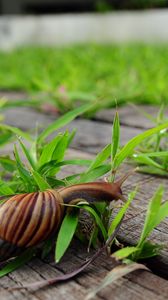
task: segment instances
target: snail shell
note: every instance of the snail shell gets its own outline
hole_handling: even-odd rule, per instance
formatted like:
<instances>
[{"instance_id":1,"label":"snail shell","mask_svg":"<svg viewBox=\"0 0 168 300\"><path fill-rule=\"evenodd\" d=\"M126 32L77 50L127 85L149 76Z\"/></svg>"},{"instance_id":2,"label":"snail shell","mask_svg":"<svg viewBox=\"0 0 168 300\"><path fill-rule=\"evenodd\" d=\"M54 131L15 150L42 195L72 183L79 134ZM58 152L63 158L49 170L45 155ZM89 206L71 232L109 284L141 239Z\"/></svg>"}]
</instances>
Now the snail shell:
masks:
<instances>
[{"instance_id":1,"label":"snail shell","mask_svg":"<svg viewBox=\"0 0 168 300\"><path fill-rule=\"evenodd\" d=\"M53 190L49 190L42 192L36 192L27 194L23 194L17 195L9 199L3 203L0 207L0 260L4 260L12 256L16 256L21 249L31 247L36 245L47 239L53 232L57 230L63 217L64 209L62 205L61 205L63 201L61 195L57 192Z\"/></svg>"}]
</instances>

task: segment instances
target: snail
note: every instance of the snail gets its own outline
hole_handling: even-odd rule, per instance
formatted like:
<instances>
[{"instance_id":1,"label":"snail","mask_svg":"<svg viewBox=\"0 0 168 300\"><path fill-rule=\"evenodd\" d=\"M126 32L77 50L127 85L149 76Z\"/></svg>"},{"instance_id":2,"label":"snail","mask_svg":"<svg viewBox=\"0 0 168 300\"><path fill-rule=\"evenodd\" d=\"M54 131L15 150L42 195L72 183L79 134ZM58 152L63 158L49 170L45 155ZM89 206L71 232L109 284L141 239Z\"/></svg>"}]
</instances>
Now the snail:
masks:
<instances>
[{"instance_id":1,"label":"snail","mask_svg":"<svg viewBox=\"0 0 168 300\"><path fill-rule=\"evenodd\" d=\"M111 202L112 200L125 199L122 195L121 186L122 184L128 176L128 174L115 183L102 182L95 182L72 185L72 186L61 188L57 190L48 190L41 192L42 191L25 194L16 195L3 202L0 206L0 261L3 261L18 255L23 250L27 248L36 246L43 242L54 233L57 232L65 213L65 208L64 204L75 203L79 202L81 199L85 200L89 203L101 201L106 201Z\"/></svg>"}]
</instances>

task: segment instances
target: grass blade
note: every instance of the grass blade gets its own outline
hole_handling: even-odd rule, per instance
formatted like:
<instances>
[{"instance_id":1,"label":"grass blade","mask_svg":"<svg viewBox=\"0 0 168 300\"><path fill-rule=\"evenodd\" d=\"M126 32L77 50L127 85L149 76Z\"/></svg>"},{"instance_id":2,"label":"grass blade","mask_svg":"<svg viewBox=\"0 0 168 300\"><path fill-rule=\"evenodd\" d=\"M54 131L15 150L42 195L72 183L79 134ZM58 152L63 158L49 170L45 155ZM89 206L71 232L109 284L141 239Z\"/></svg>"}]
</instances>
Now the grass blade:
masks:
<instances>
[{"instance_id":1,"label":"grass blade","mask_svg":"<svg viewBox=\"0 0 168 300\"><path fill-rule=\"evenodd\" d=\"M164 123L163 124L156 127L148 130L136 136L129 141L116 155L114 159L113 165L113 169L116 170L125 159L131 154L135 147L136 147L145 139L153 135L154 134L159 132L164 129L168 128L168 122Z\"/></svg>"},{"instance_id":2,"label":"grass blade","mask_svg":"<svg viewBox=\"0 0 168 300\"><path fill-rule=\"evenodd\" d=\"M6 131L6 130L3 132L1 132L0 139L0 147L1 147L5 144L10 142L12 138L13 135L12 132Z\"/></svg>"},{"instance_id":3,"label":"grass blade","mask_svg":"<svg viewBox=\"0 0 168 300\"><path fill-rule=\"evenodd\" d=\"M53 153L52 158L53 159L58 161L59 162L63 160L64 156L68 146L69 137L69 133L67 132L66 131L64 135L63 135L58 143L56 148ZM53 171L49 172L50 176L55 175L59 172L60 168L55 168Z\"/></svg>"},{"instance_id":4,"label":"grass blade","mask_svg":"<svg viewBox=\"0 0 168 300\"><path fill-rule=\"evenodd\" d=\"M12 188L9 187L7 183L1 180L0 181L0 195L9 195L14 194L14 190L13 192Z\"/></svg>"},{"instance_id":5,"label":"grass blade","mask_svg":"<svg viewBox=\"0 0 168 300\"><path fill-rule=\"evenodd\" d=\"M92 290L85 298L84 300L88 300L94 298L95 298L96 294L102 290L104 288L110 284L114 282L120 278L134 271L139 269L148 270L147 267L141 264L135 263L131 263L124 265L126 264L120 265L118 266L113 269L111 270L113 271L108 272L107 276L105 277L99 286L93 289Z\"/></svg>"},{"instance_id":6,"label":"grass blade","mask_svg":"<svg viewBox=\"0 0 168 300\"><path fill-rule=\"evenodd\" d=\"M161 202L163 195L163 193L164 191L162 186L160 186L157 190L155 194L151 200L148 206L146 216L144 225L139 242L138 243L138 247L140 248L145 240L154 228L156 224L155 220L156 220L157 215L160 208Z\"/></svg>"},{"instance_id":7,"label":"grass blade","mask_svg":"<svg viewBox=\"0 0 168 300\"><path fill-rule=\"evenodd\" d=\"M92 170L98 167L105 161L110 157L111 149L111 144L110 144L106 146L101 152L97 154L96 158L93 160L88 169L86 172L87 173Z\"/></svg>"},{"instance_id":8,"label":"grass blade","mask_svg":"<svg viewBox=\"0 0 168 300\"><path fill-rule=\"evenodd\" d=\"M137 247L133 247L133 246L131 247L127 246L129 247L125 247L121 249L120 249L112 254L111 256L117 259L117 260L121 260L126 258L137 251L138 251Z\"/></svg>"},{"instance_id":9,"label":"grass blade","mask_svg":"<svg viewBox=\"0 0 168 300\"><path fill-rule=\"evenodd\" d=\"M7 157L0 156L0 163L3 167L5 171L10 172L11 172L11 173L15 171L16 167L16 164L14 160L10 159L11 158L7 156Z\"/></svg>"},{"instance_id":10,"label":"grass blade","mask_svg":"<svg viewBox=\"0 0 168 300\"><path fill-rule=\"evenodd\" d=\"M127 202L124 205L119 211L114 219L111 224L108 231L108 236L110 236L116 228L121 221L123 217L129 206L133 200L135 196L137 191L136 190L134 191L130 193L129 193Z\"/></svg>"},{"instance_id":11,"label":"grass blade","mask_svg":"<svg viewBox=\"0 0 168 300\"><path fill-rule=\"evenodd\" d=\"M53 169L59 168L63 166L73 165L82 166L86 166L90 165L90 162L92 161L85 159L87 160L83 159L73 159L71 160L67 160L59 162L56 161L58 160L52 160L49 162L43 165L38 170L39 173L42 174L46 174L51 171L52 173ZM52 174L55 175L55 174L56 173ZM1 159L0 161L1 163Z\"/></svg>"},{"instance_id":12,"label":"grass blade","mask_svg":"<svg viewBox=\"0 0 168 300\"><path fill-rule=\"evenodd\" d=\"M136 162L140 164L152 166L156 168L163 169L163 166L159 164L149 157L148 155L135 154L134 153L133 158Z\"/></svg>"},{"instance_id":13,"label":"grass blade","mask_svg":"<svg viewBox=\"0 0 168 300\"><path fill-rule=\"evenodd\" d=\"M131 260L132 259L136 260L140 260L150 258L155 256L159 254L159 251L165 246L157 244L153 244L148 241L145 241L140 249L140 252L137 246L137 251L133 253L132 254Z\"/></svg>"},{"instance_id":14,"label":"grass blade","mask_svg":"<svg viewBox=\"0 0 168 300\"><path fill-rule=\"evenodd\" d=\"M8 130L14 134L18 136L20 136L25 139L29 141L33 141L32 140L31 136L27 133L24 132L18 128L8 125L4 124L0 124L0 128L3 129Z\"/></svg>"},{"instance_id":15,"label":"grass blade","mask_svg":"<svg viewBox=\"0 0 168 300\"><path fill-rule=\"evenodd\" d=\"M107 232L100 217L99 216L93 208L89 206L85 205L81 205L82 208L91 214L91 216L93 216L96 222L96 223L99 227L104 238L104 240L106 240L108 236L107 233Z\"/></svg>"},{"instance_id":16,"label":"grass blade","mask_svg":"<svg viewBox=\"0 0 168 300\"><path fill-rule=\"evenodd\" d=\"M57 243L56 241L55 258L56 262L58 263L64 254L68 247L73 237L77 227L78 221L78 215L79 211L78 210L70 213L67 213L65 216L58 234Z\"/></svg>"},{"instance_id":17,"label":"grass blade","mask_svg":"<svg viewBox=\"0 0 168 300\"><path fill-rule=\"evenodd\" d=\"M88 110L92 108L93 104L85 104L65 114L61 117L51 124L39 135L38 140L39 143L42 143L48 135L50 135L53 131L57 130L62 127L66 125L76 118L78 116L82 114Z\"/></svg>"},{"instance_id":18,"label":"grass blade","mask_svg":"<svg viewBox=\"0 0 168 300\"><path fill-rule=\"evenodd\" d=\"M53 153L55 150L58 144L58 143L61 139L62 134L61 136L61 134L57 136L50 142L45 146L44 146L43 150L39 159L39 164L38 162L39 167L43 166L45 164L51 160L52 160Z\"/></svg>"},{"instance_id":19,"label":"grass blade","mask_svg":"<svg viewBox=\"0 0 168 300\"><path fill-rule=\"evenodd\" d=\"M168 218L168 201L163 204L161 206L157 214L155 219L155 223L154 227L158 226L167 216Z\"/></svg>"},{"instance_id":20,"label":"grass blade","mask_svg":"<svg viewBox=\"0 0 168 300\"><path fill-rule=\"evenodd\" d=\"M168 151L161 151L157 152L153 152L142 154L144 153L139 154L143 157L143 156L154 157L168 157ZM138 153L136 154L134 155L136 155L140 156L139 155Z\"/></svg>"},{"instance_id":21,"label":"grass blade","mask_svg":"<svg viewBox=\"0 0 168 300\"><path fill-rule=\"evenodd\" d=\"M43 177L37 172L33 170L32 169L32 174L34 178L35 181L40 189L40 191L45 191L47 189L51 189L51 187Z\"/></svg>"},{"instance_id":22,"label":"grass blade","mask_svg":"<svg viewBox=\"0 0 168 300\"><path fill-rule=\"evenodd\" d=\"M36 166L33 158L30 153L26 148L22 141L19 139L18 139L23 152L25 155L32 168L35 170L36 168Z\"/></svg>"},{"instance_id":23,"label":"grass blade","mask_svg":"<svg viewBox=\"0 0 168 300\"><path fill-rule=\"evenodd\" d=\"M10 262L4 267L0 270L0 277L2 277L6 275L15 270L23 265L27 262L31 260L35 254L35 250L33 249L29 249L27 250L19 256Z\"/></svg>"},{"instance_id":24,"label":"grass blade","mask_svg":"<svg viewBox=\"0 0 168 300\"><path fill-rule=\"evenodd\" d=\"M155 167L147 166L138 166L138 172L149 174L151 174L161 176L167 177L168 175L168 171L160 169Z\"/></svg>"},{"instance_id":25,"label":"grass blade","mask_svg":"<svg viewBox=\"0 0 168 300\"><path fill-rule=\"evenodd\" d=\"M63 133L65 134L60 134L53 139L50 143L45 146L40 157L38 166L38 170L40 170L42 168L48 163L52 161L57 161L57 163L61 162L64 157L66 149L67 149L69 140L69 133L67 132ZM55 168L55 172L53 169L50 173L49 171L50 175L55 175L59 170L59 168ZM54 170L54 167L53 168Z\"/></svg>"},{"instance_id":26,"label":"grass blade","mask_svg":"<svg viewBox=\"0 0 168 300\"><path fill-rule=\"evenodd\" d=\"M81 174L80 178L78 182L79 183L94 181L96 179L104 175L108 172L110 171L111 167L110 165L103 165L101 166L100 166L90 171L91 172Z\"/></svg>"},{"instance_id":27,"label":"grass blade","mask_svg":"<svg viewBox=\"0 0 168 300\"><path fill-rule=\"evenodd\" d=\"M111 152L111 162L113 165L113 161L117 153L120 143L120 125L118 112L116 112L114 119L112 130L112 135Z\"/></svg>"},{"instance_id":28,"label":"grass blade","mask_svg":"<svg viewBox=\"0 0 168 300\"><path fill-rule=\"evenodd\" d=\"M30 192L32 191L32 179L29 173L25 168L19 156L19 153L18 153L16 145L14 145L14 153L15 157L18 170L19 173L21 178L25 185L26 188L27 186L27 191Z\"/></svg>"}]
</instances>

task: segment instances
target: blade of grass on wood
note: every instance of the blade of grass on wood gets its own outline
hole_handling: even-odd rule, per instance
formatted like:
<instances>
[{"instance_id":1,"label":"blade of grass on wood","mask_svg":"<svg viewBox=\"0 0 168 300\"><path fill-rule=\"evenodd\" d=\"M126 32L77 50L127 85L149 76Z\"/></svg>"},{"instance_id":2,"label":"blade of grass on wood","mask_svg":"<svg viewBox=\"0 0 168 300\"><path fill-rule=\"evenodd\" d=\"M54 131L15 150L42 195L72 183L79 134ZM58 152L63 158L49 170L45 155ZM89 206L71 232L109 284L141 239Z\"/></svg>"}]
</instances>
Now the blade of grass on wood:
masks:
<instances>
[{"instance_id":1,"label":"blade of grass on wood","mask_svg":"<svg viewBox=\"0 0 168 300\"><path fill-rule=\"evenodd\" d=\"M117 260L121 260L128 257L129 256L133 253L134 253L138 250L137 247L129 246L131 247L127 246L129 247L125 247L121 249L120 249L112 254L111 256L117 259Z\"/></svg>"},{"instance_id":2,"label":"blade of grass on wood","mask_svg":"<svg viewBox=\"0 0 168 300\"><path fill-rule=\"evenodd\" d=\"M135 196L137 191L135 190L130 193L129 193L127 202L124 205L119 211L112 222L109 228L108 232L108 236L110 236L121 221L127 210L129 206L133 200Z\"/></svg>"},{"instance_id":3,"label":"blade of grass on wood","mask_svg":"<svg viewBox=\"0 0 168 300\"><path fill-rule=\"evenodd\" d=\"M136 260L137 262L137 260L150 258L155 256L158 255L161 249L165 247L164 246L163 244L158 245L160 244L153 244L148 241L146 241L142 244L144 245L140 248L140 252L137 246L137 252L132 253L131 258L132 260Z\"/></svg>"},{"instance_id":4,"label":"blade of grass on wood","mask_svg":"<svg viewBox=\"0 0 168 300\"><path fill-rule=\"evenodd\" d=\"M19 128L4 124L0 124L0 128L3 129L8 130L14 134L18 136L20 136L29 141L33 141L32 140L31 136L27 133L24 132L20 129Z\"/></svg>"},{"instance_id":5,"label":"blade of grass on wood","mask_svg":"<svg viewBox=\"0 0 168 300\"><path fill-rule=\"evenodd\" d=\"M95 179L99 178L104 175L108 173L106 172L109 172L111 168L110 164L108 165L103 165L96 168L92 170L91 170L87 173L85 173L81 174L80 178L78 182L79 183L94 181Z\"/></svg>"},{"instance_id":6,"label":"blade of grass on wood","mask_svg":"<svg viewBox=\"0 0 168 300\"><path fill-rule=\"evenodd\" d=\"M167 201L161 205L159 210L156 216L155 221L155 225L154 227L158 226L167 216L168 218L168 201Z\"/></svg>"},{"instance_id":7,"label":"blade of grass on wood","mask_svg":"<svg viewBox=\"0 0 168 300\"><path fill-rule=\"evenodd\" d=\"M27 262L31 260L35 254L35 250L34 249L30 249L28 250L27 250L19 256L10 262L4 267L0 270L0 277L2 277L10 273L23 265Z\"/></svg>"},{"instance_id":8,"label":"blade of grass on wood","mask_svg":"<svg viewBox=\"0 0 168 300\"><path fill-rule=\"evenodd\" d=\"M113 165L113 161L117 153L120 143L120 124L118 112L116 112L114 119L112 130L112 135L111 152L111 162Z\"/></svg>"},{"instance_id":9,"label":"blade of grass on wood","mask_svg":"<svg viewBox=\"0 0 168 300\"><path fill-rule=\"evenodd\" d=\"M136 270L141 269L148 270L147 267L141 264L135 263L131 263L124 265L120 265L111 270L106 276L100 284L100 285L95 288L93 288L91 292L86 296L84 300L88 300L94 298L95 298L96 294L102 290L104 288L110 284L111 284L117 280L118 279Z\"/></svg>"},{"instance_id":10,"label":"blade of grass on wood","mask_svg":"<svg viewBox=\"0 0 168 300\"><path fill-rule=\"evenodd\" d=\"M151 166L138 166L138 172L144 173L157 175L167 177L168 175L168 171L166 170L162 170L162 169Z\"/></svg>"},{"instance_id":11,"label":"blade of grass on wood","mask_svg":"<svg viewBox=\"0 0 168 300\"><path fill-rule=\"evenodd\" d=\"M137 163L138 163L147 165L157 167L155 168L163 169L163 166L160 164L159 164L149 157L150 156L145 155L137 154L139 155L135 154L134 153L133 158Z\"/></svg>"},{"instance_id":12,"label":"blade of grass on wood","mask_svg":"<svg viewBox=\"0 0 168 300\"><path fill-rule=\"evenodd\" d=\"M145 240L154 228L156 224L155 220L156 220L159 209L160 209L162 197L163 197L163 193L164 191L163 186L160 186L157 190L150 202L148 206L146 216L145 221L141 235L140 239L138 243L138 247L142 247L141 246Z\"/></svg>"},{"instance_id":13,"label":"blade of grass on wood","mask_svg":"<svg viewBox=\"0 0 168 300\"><path fill-rule=\"evenodd\" d=\"M131 154L135 147L139 145L143 140L151 136L156 133L160 132L163 129L168 128L168 122L167 122L163 124L154 128L148 130L136 136L129 141L116 155L114 159L113 165L113 169L115 169L116 170L125 159Z\"/></svg>"},{"instance_id":14,"label":"blade of grass on wood","mask_svg":"<svg viewBox=\"0 0 168 300\"><path fill-rule=\"evenodd\" d=\"M89 212L94 218L96 222L99 227L104 238L104 240L106 240L108 236L107 233L107 232L100 217L99 216L93 208L89 206L85 205L81 205L83 209Z\"/></svg>"},{"instance_id":15,"label":"blade of grass on wood","mask_svg":"<svg viewBox=\"0 0 168 300\"><path fill-rule=\"evenodd\" d=\"M55 256L55 261L58 263L64 254L68 247L73 237L77 227L78 221L78 211L72 211L74 212L67 213L65 216L59 231L58 236L56 243Z\"/></svg>"},{"instance_id":16,"label":"blade of grass on wood","mask_svg":"<svg viewBox=\"0 0 168 300\"><path fill-rule=\"evenodd\" d=\"M111 149L111 144L110 144L106 146L101 152L97 154L96 158L93 160L88 169L86 172L87 173L92 170L98 167L105 161L110 157Z\"/></svg>"},{"instance_id":17,"label":"blade of grass on wood","mask_svg":"<svg viewBox=\"0 0 168 300\"><path fill-rule=\"evenodd\" d=\"M154 157L168 157L168 151L161 151L157 152L153 152L142 154L144 153L139 154L143 157L143 156ZM139 156L138 152L137 155Z\"/></svg>"},{"instance_id":18,"label":"blade of grass on wood","mask_svg":"<svg viewBox=\"0 0 168 300\"><path fill-rule=\"evenodd\" d=\"M54 131L57 130L62 127L66 125L76 118L78 116L82 114L88 110L92 108L93 104L85 104L65 114L61 117L51 124L39 135L38 140L39 143L43 142L45 138L49 135Z\"/></svg>"}]
</instances>

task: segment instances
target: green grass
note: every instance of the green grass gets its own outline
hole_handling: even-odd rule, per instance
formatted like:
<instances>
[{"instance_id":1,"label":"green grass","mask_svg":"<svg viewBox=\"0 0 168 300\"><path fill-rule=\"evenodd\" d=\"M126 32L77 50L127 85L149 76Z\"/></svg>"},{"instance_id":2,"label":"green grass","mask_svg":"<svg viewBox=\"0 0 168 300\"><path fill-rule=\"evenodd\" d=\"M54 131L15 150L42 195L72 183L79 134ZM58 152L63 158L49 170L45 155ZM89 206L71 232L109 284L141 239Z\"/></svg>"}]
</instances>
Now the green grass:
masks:
<instances>
[{"instance_id":1,"label":"green grass","mask_svg":"<svg viewBox=\"0 0 168 300\"><path fill-rule=\"evenodd\" d=\"M161 99L168 103L168 90L167 86L168 78L168 45L157 46L153 45L95 45L87 44L89 45L73 46L62 48L40 48L34 47L17 49L10 52L0 52L0 89L21 89L29 92L40 91L56 91L61 86L65 86L68 92L74 92L78 91L105 98L114 101L114 99L126 101L131 100L135 100L139 102L160 104Z\"/></svg>"}]
</instances>

